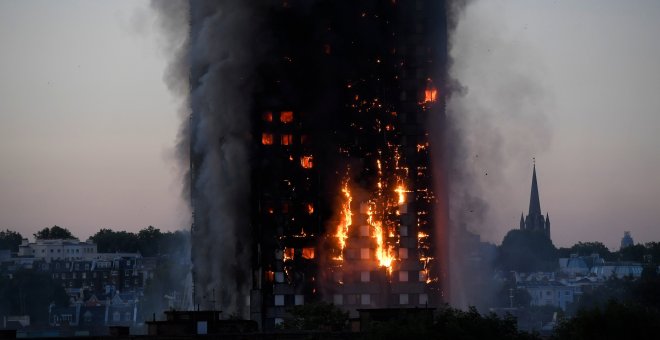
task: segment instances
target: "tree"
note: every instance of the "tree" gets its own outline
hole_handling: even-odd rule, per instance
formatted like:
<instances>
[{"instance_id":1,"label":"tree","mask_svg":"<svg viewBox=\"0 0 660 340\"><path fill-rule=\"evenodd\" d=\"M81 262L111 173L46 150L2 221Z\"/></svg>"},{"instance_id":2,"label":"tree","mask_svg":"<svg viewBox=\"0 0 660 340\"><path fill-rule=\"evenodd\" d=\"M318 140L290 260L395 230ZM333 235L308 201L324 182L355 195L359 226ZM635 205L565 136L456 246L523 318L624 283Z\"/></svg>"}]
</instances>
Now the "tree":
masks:
<instances>
[{"instance_id":1,"label":"tree","mask_svg":"<svg viewBox=\"0 0 660 340\"><path fill-rule=\"evenodd\" d=\"M557 251L551 240L542 233L534 231L514 229L508 232L504 238L501 245L498 249L498 257L497 264L500 269L507 271L519 271L523 272L542 271L550 271L555 270L558 265L557 256Z\"/></svg>"},{"instance_id":2,"label":"tree","mask_svg":"<svg viewBox=\"0 0 660 340\"><path fill-rule=\"evenodd\" d=\"M125 252L130 253L134 253L139 251L139 243L138 236L134 233L123 231L115 231L108 229L102 229L90 238L97 246L98 252L107 253Z\"/></svg>"},{"instance_id":3,"label":"tree","mask_svg":"<svg viewBox=\"0 0 660 340\"><path fill-rule=\"evenodd\" d=\"M150 226L143 229L138 232L138 237L139 247L141 252L143 256L154 256L159 254L159 244L163 235L159 229Z\"/></svg>"},{"instance_id":4,"label":"tree","mask_svg":"<svg viewBox=\"0 0 660 340\"><path fill-rule=\"evenodd\" d=\"M11 276L4 276L0 277L0 313L6 315L30 315L32 323L39 325L45 325L48 321L48 311L51 303L62 307L68 305L68 297L62 286L53 281L51 275L33 270L22 269L18 271Z\"/></svg>"},{"instance_id":5,"label":"tree","mask_svg":"<svg viewBox=\"0 0 660 340\"><path fill-rule=\"evenodd\" d=\"M0 231L0 249L7 249L13 252L18 252L18 249L21 243L23 238L21 234L17 232L8 229L4 231Z\"/></svg>"},{"instance_id":6,"label":"tree","mask_svg":"<svg viewBox=\"0 0 660 340\"><path fill-rule=\"evenodd\" d=\"M589 256L595 253L607 261L615 260L615 256L613 254L603 243L599 242L579 242L570 248L562 248L561 252L561 257L568 257L572 254L578 254L578 256Z\"/></svg>"},{"instance_id":7,"label":"tree","mask_svg":"<svg viewBox=\"0 0 660 340\"><path fill-rule=\"evenodd\" d=\"M290 317L286 318L281 325L282 329L291 330L310 330L333 331L342 331L347 329L348 323L348 313L329 303L323 302L318 302L294 307L289 311Z\"/></svg>"},{"instance_id":8,"label":"tree","mask_svg":"<svg viewBox=\"0 0 660 340\"><path fill-rule=\"evenodd\" d=\"M76 239L68 229L64 228L55 225L50 228L47 227L41 230L34 234L33 234L36 239L46 240L49 239Z\"/></svg>"},{"instance_id":9,"label":"tree","mask_svg":"<svg viewBox=\"0 0 660 340\"><path fill-rule=\"evenodd\" d=\"M581 340L584 339L657 339L658 334L660 334L660 314L657 309L643 307L637 304L628 304L619 302L612 300L602 307L580 310L575 317L564 320L555 328L553 339Z\"/></svg>"},{"instance_id":10,"label":"tree","mask_svg":"<svg viewBox=\"0 0 660 340\"><path fill-rule=\"evenodd\" d=\"M627 261L644 262L644 256L647 252L647 248L641 244L634 245L628 246L619 250L619 259L623 261Z\"/></svg>"}]
</instances>

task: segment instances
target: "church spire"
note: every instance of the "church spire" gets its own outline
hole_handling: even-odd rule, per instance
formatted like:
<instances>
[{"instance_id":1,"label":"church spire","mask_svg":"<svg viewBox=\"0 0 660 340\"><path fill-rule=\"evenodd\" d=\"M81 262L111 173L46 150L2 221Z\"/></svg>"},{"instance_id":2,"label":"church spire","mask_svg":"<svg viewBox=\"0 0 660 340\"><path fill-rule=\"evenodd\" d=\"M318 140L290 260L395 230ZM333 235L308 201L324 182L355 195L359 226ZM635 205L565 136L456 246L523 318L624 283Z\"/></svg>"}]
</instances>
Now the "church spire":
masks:
<instances>
[{"instance_id":1,"label":"church spire","mask_svg":"<svg viewBox=\"0 0 660 340\"><path fill-rule=\"evenodd\" d=\"M540 206L540 202L538 189L536 173L535 167L535 163L534 161L533 169L533 173L531 189L529 209L528 216L536 217L537 216L542 215Z\"/></svg>"}]
</instances>

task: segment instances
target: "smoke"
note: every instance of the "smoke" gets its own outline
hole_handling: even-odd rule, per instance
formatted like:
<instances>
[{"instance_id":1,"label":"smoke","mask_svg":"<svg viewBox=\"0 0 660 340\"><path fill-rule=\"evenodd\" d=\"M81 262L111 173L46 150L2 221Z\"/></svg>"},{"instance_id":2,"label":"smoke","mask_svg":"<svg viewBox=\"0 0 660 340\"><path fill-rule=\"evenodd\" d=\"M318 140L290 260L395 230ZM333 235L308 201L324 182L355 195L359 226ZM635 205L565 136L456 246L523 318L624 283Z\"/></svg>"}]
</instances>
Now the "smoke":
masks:
<instances>
[{"instance_id":1,"label":"smoke","mask_svg":"<svg viewBox=\"0 0 660 340\"><path fill-rule=\"evenodd\" d=\"M250 124L251 96L259 51L255 50L259 18L257 5L241 0L225 0L227 1L153 2L153 7L157 13L167 36L172 37L172 56L165 78L172 91L185 97L186 107L192 118L183 120L179 135L179 152L183 167L192 166L192 176L183 180L191 183L191 204L194 208L192 243L193 270L195 283L194 301L203 308L219 308L225 313L245 316L246 304L251 286L251 261L249 208L251 128Z\"/></svg>"},{"instance_id":2,"label":"smoke","mask_svg":"<svg viewBox=\"0 0 660 340\"><path fill-rule=\"evenodd\" d=\"M508 32L503 17L496 18L502 11L497 2L476 1L456 1L450 6L448 23L450 30L449 94L446 107L447 169L449 202L448 207L449 219L448 242L450 302L457 307L487 303L497 287L491 284L491 291L469 287L469 282L491 279L490 264L492 260L479 243L470 240L470 232L492 240L508 225L516 226L518 215L500 216L517 186L528 185L530 173L519 173L521 163L530 165L525 171L531 170L530 160L548 147L551 134L546 114L550 103L543 88L539 70L541 66L531 49Z\"/></svg>"}]
</instances>

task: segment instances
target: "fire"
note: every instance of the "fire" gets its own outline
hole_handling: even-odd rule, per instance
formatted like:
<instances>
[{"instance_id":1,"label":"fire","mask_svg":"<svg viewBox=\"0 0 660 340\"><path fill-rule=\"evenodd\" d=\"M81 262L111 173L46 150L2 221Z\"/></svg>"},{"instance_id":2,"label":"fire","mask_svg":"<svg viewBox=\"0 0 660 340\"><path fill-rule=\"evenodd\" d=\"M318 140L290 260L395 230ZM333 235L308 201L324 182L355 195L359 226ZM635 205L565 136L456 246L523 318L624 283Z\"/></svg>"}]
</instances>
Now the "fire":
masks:
<instances>
[{"instance_id":1,"label":"fire","mask_svg":"<svg viewBox=\"0 0 660 340\"><path fill-rule=\"evenodd\" d=\"M307 156L302 156L300 159L301 166L306 169L309 169L313 167L313 157L310 155L305 155Z\"/></svg>"},{"instance_id":2,"label":"fire","mask_svg":"<svg viewBox=\"0 0 660 340\"><path fill-rule=\"evenodd\" d=\"M280 121L283 123L289 123L293 122L293 112L291 111L282 111L280 115Z\"/></svg>"},{"instance_id":3,"label":"fire","mask_svg":"<svg viewBox=\"0 0 660 340\"><path fill-rule=\"evenodd\" d=\"M431 103L436 102L437 98L437 89L432 87L425 89L425 98L424 102L427 103Z\"/></svg>"},{"instance_id":4,"label":"fire","mask_svg":"<svg viewBox=\"0 0 660 340\"><path fill-rule=\"evenodd\" d=\"M376 221L370 204L367 211L367 215L368 217L367 221L369 225L373 227L374 231L372 234L376 242L376 257L378 261L379 266L385 267L390 275L392 271L392 263L395 258L393 254L393 249L385 243L384 230L381 221Z\"/></svg>"},{"instance_id":5,"label":"fire","mask_svg":"<svg viewBox=\"0 0 660 340\"><path fill-rule=\"evenodd\" d=\"M396 187L395 191L398 195L398 204L404 204L405 202L405 196L406 188L402 185L400 185Z\"/></svg>"},{"instance_id":6,"label":"fire","mask_svg":"<svg viewBox=\"0 0 660 340\"><path fill-rule=\"evenodd\" d=\"M307 203L307 211L309 215L312 215L314 212L314 207L313 203Z\"/></svg>"},{"instance_id":7,"label":"fire","mask_svg":"<svg viewBox=\"0 0 660 340\"><path fill-rule=\"evenodd\" d=\"M273 143L273 134L269 133L262 133L262 144L265 145L272 145Z\"/></svg>"},{"instance_id":8,"label":"fire","mask_svg":"<svg viewBox=\"0 0 660 340\"><path fill-rule=\"evenodd\" d=\"M338 239L340 247L340 254L334 259L343 260L343 252L346 246L346 241L348 238L349 227L352 225L352 217L351 206L352 198L351 193L348 186L348 181L346 181L342 189L342 192L344 196L344 201L342 204L341 216L341 220L338 226L337 231L335 235Z\"/></svg>"}]
</instances>

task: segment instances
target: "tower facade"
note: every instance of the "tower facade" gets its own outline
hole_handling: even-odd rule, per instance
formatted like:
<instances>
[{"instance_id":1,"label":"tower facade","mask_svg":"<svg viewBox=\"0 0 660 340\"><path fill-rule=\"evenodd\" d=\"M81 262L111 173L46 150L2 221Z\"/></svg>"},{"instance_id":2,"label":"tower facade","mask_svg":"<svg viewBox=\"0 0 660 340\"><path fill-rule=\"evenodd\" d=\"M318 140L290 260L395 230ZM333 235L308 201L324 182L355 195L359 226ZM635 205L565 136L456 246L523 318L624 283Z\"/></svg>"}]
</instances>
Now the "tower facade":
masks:
<instances>
[{"instance_id":1,"label":"tower facade","mask_svg":"<svg viewBox=\"0 0 660 340\"><path fill-rule=\"evenodd\" d=\"M446 49L446 22L444 1L430 0L403 1L381 0L351 1L322 0L313 2L273 0L260 21L271 40L264 44L256 70L256 83L251 93L251 127L250 172L248 229L250 237L250 271L249 316L267 330L282 322L291 307L321 301L331 302L356 316L358 308L419 307L440 305L442 296L435 253L434 220L433 207L436 202L430 158L430 122L441 123L444 116L443 85L445 81ZM195 225L204 223L203 217L195 216Z\"/></svg>"},{"instance_id":2,"label":"tower facade","mask_svg":"<svg viewBox=\"0 0 660 340\"><path fill-rule=\"evenodd\" d=\"M544 217L541 211L539 194L536 171L534 164L533 169L529 208L527 216L523 218L523 214L521 214L520 225L520 229L544 233L543 234L550 239L550 226L549 213Z\"/></svg>"}]
</instances>

